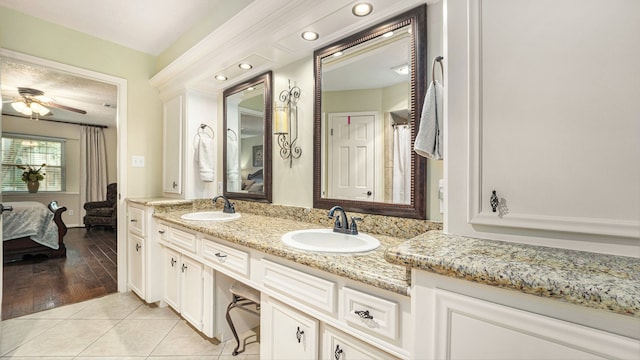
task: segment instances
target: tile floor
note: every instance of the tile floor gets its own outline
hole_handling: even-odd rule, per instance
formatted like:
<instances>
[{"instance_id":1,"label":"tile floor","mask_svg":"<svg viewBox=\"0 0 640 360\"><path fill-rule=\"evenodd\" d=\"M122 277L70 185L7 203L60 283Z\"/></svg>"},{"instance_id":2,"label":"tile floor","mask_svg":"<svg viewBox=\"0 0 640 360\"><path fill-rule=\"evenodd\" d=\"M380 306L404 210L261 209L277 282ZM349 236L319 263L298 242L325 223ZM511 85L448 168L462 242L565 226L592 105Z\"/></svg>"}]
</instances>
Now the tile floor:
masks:
<instances>
[{"instance_id":1,"label":"tile floor","mask_svg":"<svg viewBox=\"0 0 640 360\"><path fill-rule=\"evenodd\" d=\"M75 359L137 359L252 360L259 360L259 344L251 333L242 336L249 336L245 352L235 356L230 355L236 345L233 340L217 344L208 340L188 326L186 322L170 309L150 306L144 303L131 292L111 294L104 297L61 307L0 322L0 359L54 359L58 360Z\"/></svg>"}]
</instances>

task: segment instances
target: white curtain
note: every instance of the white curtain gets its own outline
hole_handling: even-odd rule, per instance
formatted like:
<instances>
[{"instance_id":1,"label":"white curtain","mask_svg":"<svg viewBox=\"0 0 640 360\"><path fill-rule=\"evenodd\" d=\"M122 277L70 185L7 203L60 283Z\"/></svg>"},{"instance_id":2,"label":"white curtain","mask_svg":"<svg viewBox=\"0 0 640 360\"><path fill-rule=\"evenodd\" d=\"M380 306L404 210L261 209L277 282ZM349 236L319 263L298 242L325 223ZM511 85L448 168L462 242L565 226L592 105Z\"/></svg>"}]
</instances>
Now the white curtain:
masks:
<instances>
[{"instance_id":1,"label":"white curtain","mask_svg":"<svg viewBox=\"0 0 640 360\"><path fill-rule=\"evenodd\" d=\"M410 204L411 198L411 159L410 155L411 149L411 128L408 126L396 126L394 130L394 142L393 147L394 151L393 166L393 203Z\"/></svg>"},{"instance_id":2,"label":"white curtain","mask_svg":"<svg viewBox=\"0 0 640 360\"><path fill-rule=\"evenodd\" d=\"M106 190L108 178L107 173L106 146L103 129L98 127L88 126L81 126L80 149L80 198L81 204L91 201L101 201L106 200Z\"/></svg>"}]
</instances>

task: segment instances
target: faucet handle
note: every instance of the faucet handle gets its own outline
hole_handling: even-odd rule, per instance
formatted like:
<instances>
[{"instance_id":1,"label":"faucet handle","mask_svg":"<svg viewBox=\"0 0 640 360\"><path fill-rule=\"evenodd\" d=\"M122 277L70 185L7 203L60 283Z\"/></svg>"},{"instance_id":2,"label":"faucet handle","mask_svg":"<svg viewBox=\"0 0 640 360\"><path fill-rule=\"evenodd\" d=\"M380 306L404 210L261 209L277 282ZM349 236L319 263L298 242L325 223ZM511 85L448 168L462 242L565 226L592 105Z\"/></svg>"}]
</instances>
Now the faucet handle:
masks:
<instances>
[{"instance_id":1,"label":"faucet handle","mask_svg":"<svg viewBox=\"0 0 640 360\"><path fill-rule=\"evenodd\" d=\"M360 221L363 219L359 217L353 217L351 218L350 233L353 235L357 235L358 233L358 231L356 221Z\"/></svg>"},{"instance_id":2,"label":"faucet handle","mask_svg":"<svg viewBox=\"0 0 640 360\"><path fill-rule=\"evenodd\" d=\"M341 216L336 214L334 224L334 229L340 229L342 227L341 220ZM346 219L345 220L346 222Z\"/></svg>"},{"instance_id":3,"label":"faucet handle","mask_svg":"<svg viewBox=\"0 0 640 360\"><path fill-rule=\"evenodd\" d=\"M223 212L226 213L235 213L235 210L234 203L227 201L224 206Z\"/></svg>"}]
</instances>

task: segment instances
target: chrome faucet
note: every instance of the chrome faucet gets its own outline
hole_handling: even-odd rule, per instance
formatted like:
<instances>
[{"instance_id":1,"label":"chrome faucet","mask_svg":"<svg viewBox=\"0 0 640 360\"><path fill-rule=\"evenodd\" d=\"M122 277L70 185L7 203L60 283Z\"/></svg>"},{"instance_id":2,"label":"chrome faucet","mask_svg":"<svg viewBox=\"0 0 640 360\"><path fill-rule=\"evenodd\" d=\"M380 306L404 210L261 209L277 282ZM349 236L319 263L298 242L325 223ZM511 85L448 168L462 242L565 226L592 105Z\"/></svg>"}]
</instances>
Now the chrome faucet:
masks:
<instances>
[{"instance_id":1,"label":"chrome faucet","mask_svg":"<svg viewBox=\"0 0 640 360\"><path fill-rule=\"evenodd\" d=\"M357 221L362 219L357 217L352 217L351 221L351 225L349 225L348 218L344 209L340 206L335 206L329 210L328 215L330 219L334 219L334 213L338 210L341 214L335 215L335 219L333 231L346 234L357 235L358 233L356 222Z\"/></svg>"},{"instance_id":2,"label":"chrome faucet","mask_svg":"<svg viewBox=\"0 0 640 360\"><path fill-rule=\"evenodd\" d=\"M213 205L215 206L216 201L220 198L222 198L225 202L223 210L223 213L228 213L230 214L235 213L235 209L233 204L229 202L228 198L222 195L221 195L214 197L212 200Z\"/></svg>"}]
</instances>

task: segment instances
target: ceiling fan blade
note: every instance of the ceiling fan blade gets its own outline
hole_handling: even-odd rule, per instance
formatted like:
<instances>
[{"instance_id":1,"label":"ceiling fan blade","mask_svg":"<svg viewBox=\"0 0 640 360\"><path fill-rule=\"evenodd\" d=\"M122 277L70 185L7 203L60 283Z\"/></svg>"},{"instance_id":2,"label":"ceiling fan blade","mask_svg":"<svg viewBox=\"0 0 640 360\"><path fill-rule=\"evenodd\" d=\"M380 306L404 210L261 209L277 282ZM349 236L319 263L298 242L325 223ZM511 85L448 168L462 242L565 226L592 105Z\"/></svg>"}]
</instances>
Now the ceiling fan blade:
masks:
<instances>
[{"instance_id":1,"label":"ceiling fan blade","mask_svg":"<svg viewBox=\"0 0 640 360\"><path fill-rule=\"evenodd\" d=\"M74 112L82 114L88 113L84 110L79 109L59 104L51 102L43 102L42 105L46 106L60 109Z\"/></svg>"}]
</instances>

